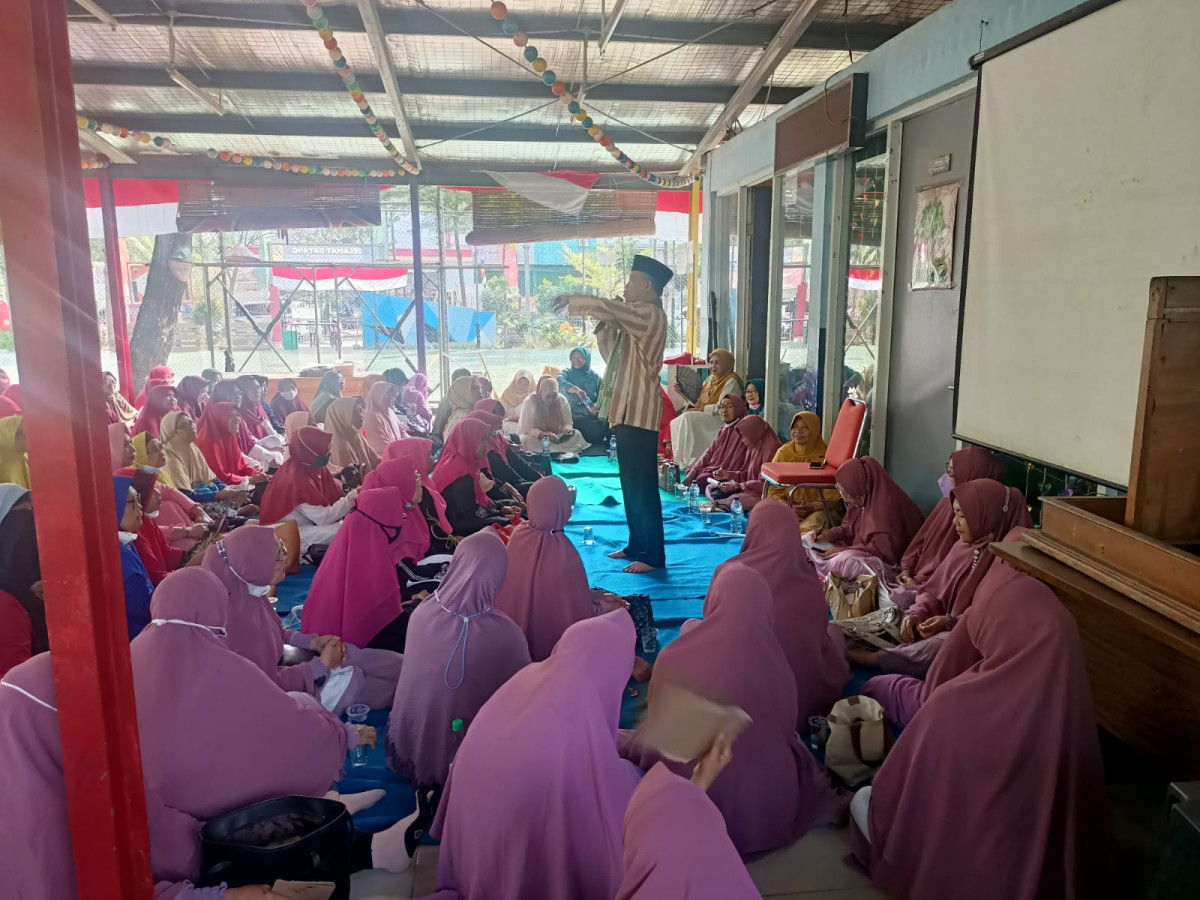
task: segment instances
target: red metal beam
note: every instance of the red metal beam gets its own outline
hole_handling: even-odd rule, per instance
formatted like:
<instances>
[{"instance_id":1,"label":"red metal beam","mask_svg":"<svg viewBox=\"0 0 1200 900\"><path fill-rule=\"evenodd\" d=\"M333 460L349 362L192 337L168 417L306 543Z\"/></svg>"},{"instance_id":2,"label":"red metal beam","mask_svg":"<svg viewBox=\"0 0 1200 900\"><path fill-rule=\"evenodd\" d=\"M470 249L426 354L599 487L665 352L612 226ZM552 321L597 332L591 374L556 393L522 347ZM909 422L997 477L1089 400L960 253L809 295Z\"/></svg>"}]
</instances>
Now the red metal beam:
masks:
<instances>
[{"instance_id":1,"label":"red metal beam","mask_svg":"<svg viewBox=\"0 0 1200 900\"><path fill-rule=\"evenodd\" d=\"M147 825L120 568L103 395L98 324L92 279L64 0L8 0L0 33L0 76L6 86L0 104L4 119L22 126L0 130L0 215L24 410L59 713L72 838L81 900L145 900L153 895Z\"/></svg>"},{"instance_id":2,"label":"red metal beam","mask_svg":"<svg viewBox=\"0 0 1200 900\"><path fill-rule=\"evenodd\" d=\"M118 381L121 393L130 401L134 401L135 393L132 378L128 325L124 293L115 200L111 177L107 171L102 171L99 180L103 234L104 239L110 320L113 328L115 349L118 361Z\"/></svg>"}]
</instances>

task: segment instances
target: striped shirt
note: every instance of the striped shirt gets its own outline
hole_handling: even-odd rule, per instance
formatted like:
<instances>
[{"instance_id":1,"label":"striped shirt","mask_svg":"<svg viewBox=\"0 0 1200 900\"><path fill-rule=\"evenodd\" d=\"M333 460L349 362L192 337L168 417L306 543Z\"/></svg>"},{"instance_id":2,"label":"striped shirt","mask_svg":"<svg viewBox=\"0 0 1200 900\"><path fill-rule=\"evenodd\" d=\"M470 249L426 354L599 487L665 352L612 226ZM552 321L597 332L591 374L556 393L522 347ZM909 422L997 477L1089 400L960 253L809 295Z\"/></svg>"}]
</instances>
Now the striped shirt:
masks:
<instances>
[{"instance_id":1,"label":"striped shirt","mask_svg":"<svg viewBox=\"0 0 1200 900\"><path fill-rule=\"evenodd\" d=\"M590 316L607 325L597 335L599 348L605 360L609 358L618 335L624 336L619 369L616 375L608 419L611 426L624 425L655 431L659 430L662 412L660 375L667 334L667 317L661 306L651 303L631 303L581 295L571 295L567 313L572 316Z\"/></svg>"}]
</instances>

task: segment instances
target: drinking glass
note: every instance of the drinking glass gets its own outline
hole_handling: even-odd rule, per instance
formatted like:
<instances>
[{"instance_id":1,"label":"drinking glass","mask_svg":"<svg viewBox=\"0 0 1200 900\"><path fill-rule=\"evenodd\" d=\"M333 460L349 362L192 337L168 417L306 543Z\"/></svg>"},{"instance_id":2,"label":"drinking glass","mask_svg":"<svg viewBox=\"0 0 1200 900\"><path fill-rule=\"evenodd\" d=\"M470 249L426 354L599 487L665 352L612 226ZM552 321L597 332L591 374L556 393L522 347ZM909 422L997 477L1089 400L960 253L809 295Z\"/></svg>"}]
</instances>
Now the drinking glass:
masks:
<instances>
[{"instance_id":1,"label":"drinking glass","mask_svg":"<svg viewBox=\"0 0 1200 900\"><path fill-rule=\"evenodd\" d=\"M348 707L346 711L347 721L355 725L366 725L370 707L365 704L355 704ZM353 748L350 754L350 765L355 766L365 766L368 761L369 748L362 743Z\"/></svg>"},{"instance_id":2,"label":"drinking glass","mask_svg":"<svg viewBox=\"0 0 1200 900\"><path fill-rule=\"evenodd\" d=\"M583 526L583 532L582 543L586 546L591 546L595 544L593 529L591 526Z\"/></svg>"}]
</instances>

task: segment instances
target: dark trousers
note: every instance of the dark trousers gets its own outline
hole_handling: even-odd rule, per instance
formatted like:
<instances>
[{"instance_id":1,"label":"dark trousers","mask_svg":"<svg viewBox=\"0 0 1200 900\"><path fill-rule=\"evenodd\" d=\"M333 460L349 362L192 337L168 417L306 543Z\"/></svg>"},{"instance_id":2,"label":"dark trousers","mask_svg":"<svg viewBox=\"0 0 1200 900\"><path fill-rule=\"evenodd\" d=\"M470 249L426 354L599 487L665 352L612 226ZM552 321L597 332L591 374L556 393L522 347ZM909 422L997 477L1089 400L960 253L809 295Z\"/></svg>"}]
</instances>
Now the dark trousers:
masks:
<instances>
[{"instance_id":1,"label":"dark trousers","mask_svg":"<svg viewBox=\"0 0 1200 900\"><path fill-rule=\"evenodd\" d=\"M617 441L617 453L621 485L630 537L624 554L630 561L640 561L655 567L666 566L661 499L659 495L657 463L658 432L626 425L618 425L613 428Z\"/></svg>"}]
</instances>

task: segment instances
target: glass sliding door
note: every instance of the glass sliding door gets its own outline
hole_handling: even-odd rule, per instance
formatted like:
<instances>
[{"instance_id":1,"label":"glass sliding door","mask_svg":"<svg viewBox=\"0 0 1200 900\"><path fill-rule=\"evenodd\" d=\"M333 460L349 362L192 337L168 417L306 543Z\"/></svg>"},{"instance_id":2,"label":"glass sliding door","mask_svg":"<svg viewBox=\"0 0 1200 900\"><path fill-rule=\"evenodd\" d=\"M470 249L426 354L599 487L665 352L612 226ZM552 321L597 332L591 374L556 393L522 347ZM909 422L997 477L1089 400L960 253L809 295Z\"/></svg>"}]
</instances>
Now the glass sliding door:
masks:
<instances>
[{"instance_id":1,"label":"glass sliding door","mask_svg":"<svg viewBox=\"0 0 1200 900\"><path fill-rule=\"evenodd\" d=\"M885 131L870 138L865 146L853 155L852 193L848 219L848 249L845 282L844 328L838 350L841 362L841 400L848 398L862 400L868 404L867 420L857 451L858 456L869 452L876 382L881 375L878 364L879 353L883 274L884 199L887 181L887 137Z\"/></svg>"}]
</instances>

